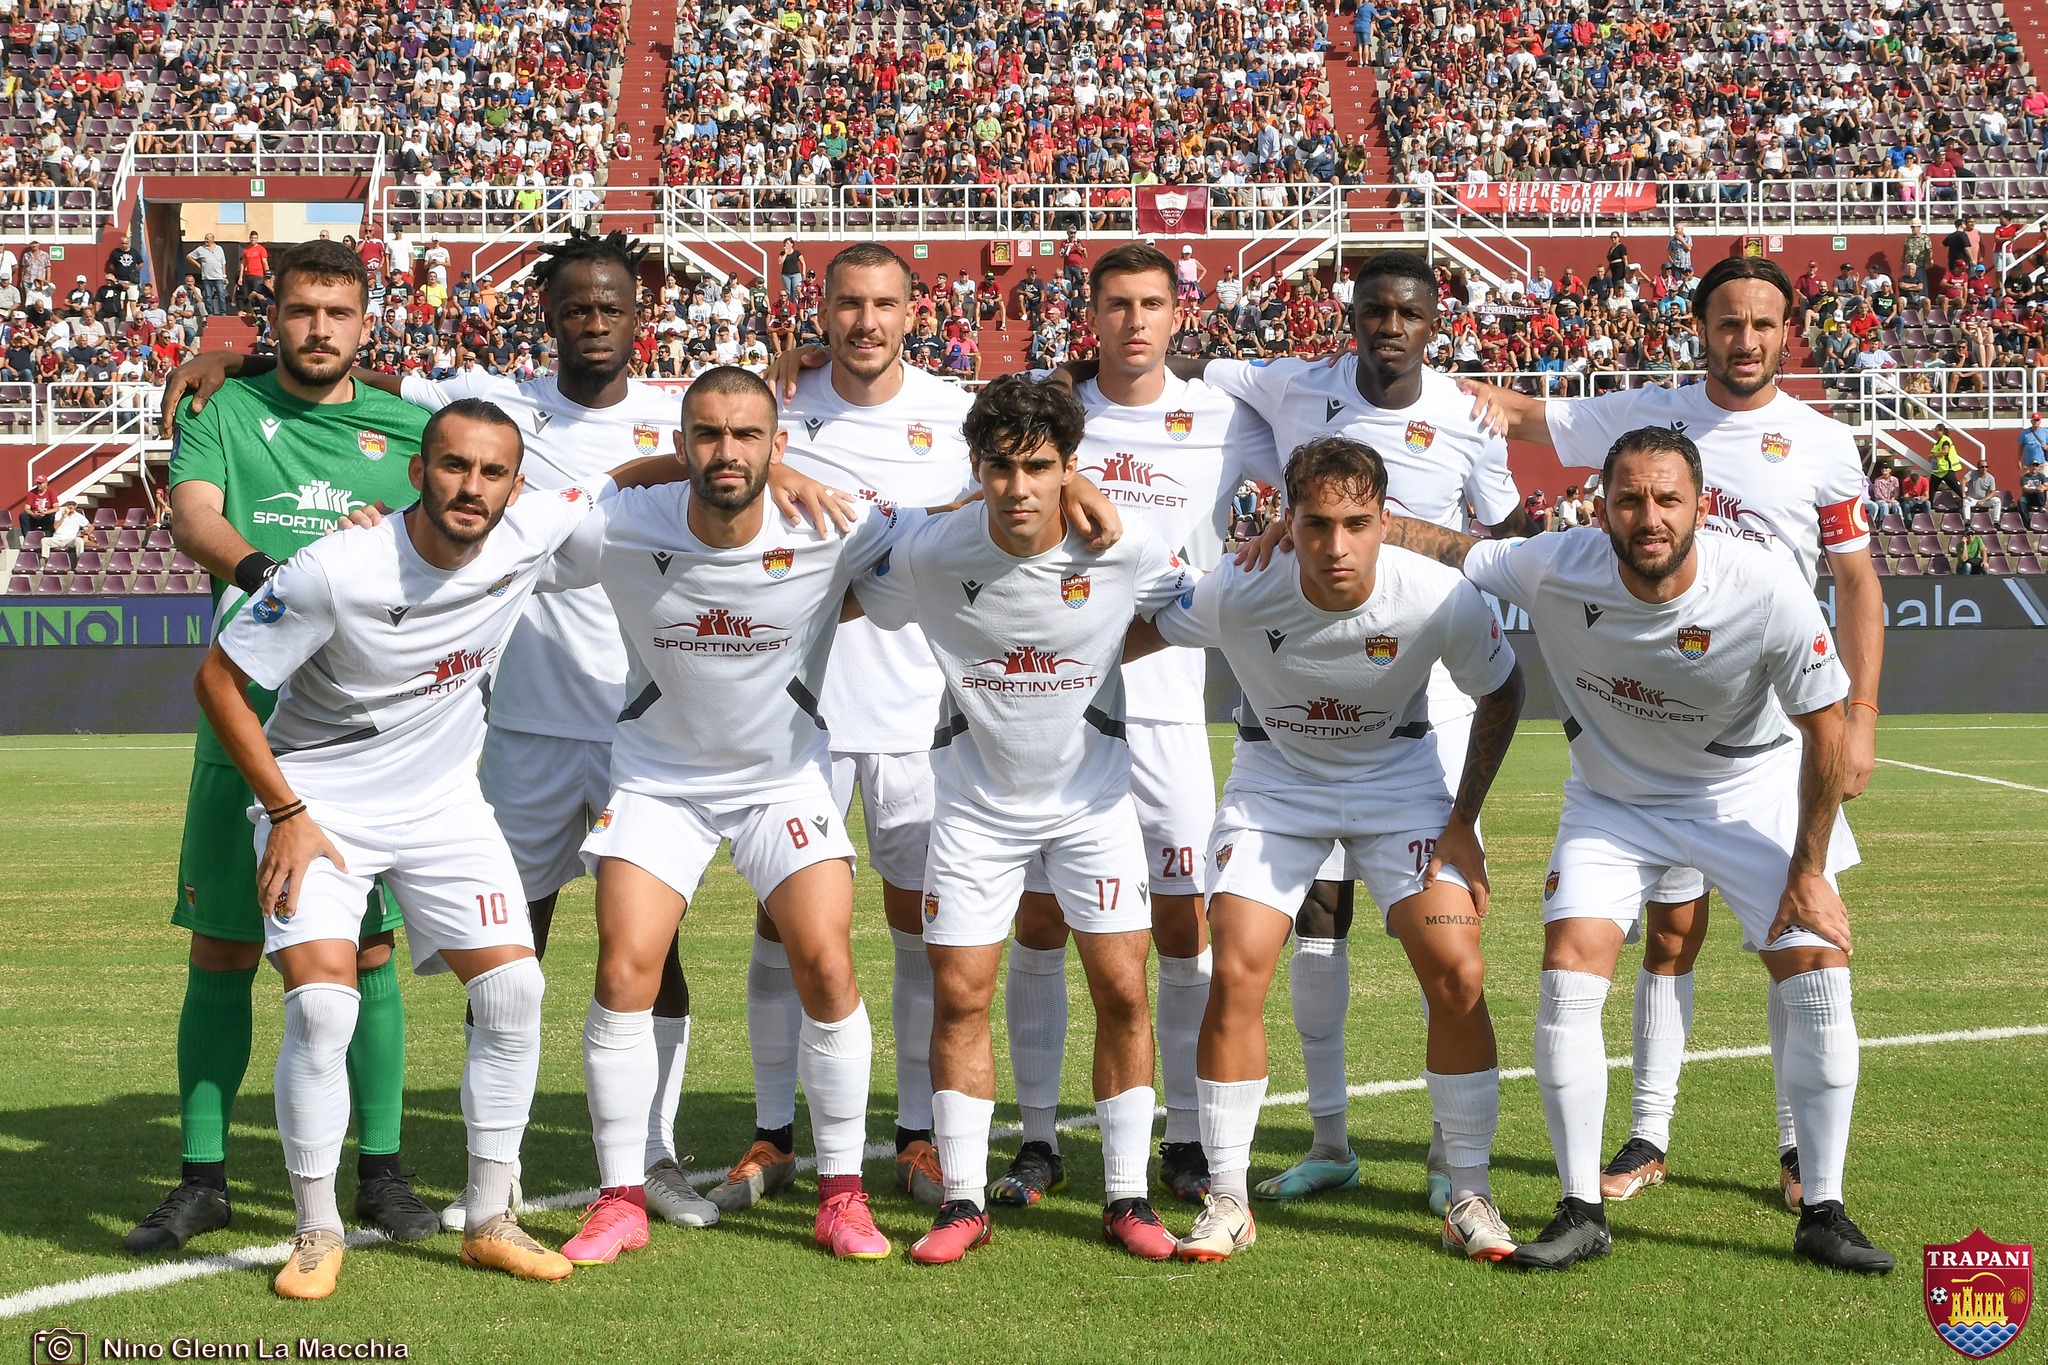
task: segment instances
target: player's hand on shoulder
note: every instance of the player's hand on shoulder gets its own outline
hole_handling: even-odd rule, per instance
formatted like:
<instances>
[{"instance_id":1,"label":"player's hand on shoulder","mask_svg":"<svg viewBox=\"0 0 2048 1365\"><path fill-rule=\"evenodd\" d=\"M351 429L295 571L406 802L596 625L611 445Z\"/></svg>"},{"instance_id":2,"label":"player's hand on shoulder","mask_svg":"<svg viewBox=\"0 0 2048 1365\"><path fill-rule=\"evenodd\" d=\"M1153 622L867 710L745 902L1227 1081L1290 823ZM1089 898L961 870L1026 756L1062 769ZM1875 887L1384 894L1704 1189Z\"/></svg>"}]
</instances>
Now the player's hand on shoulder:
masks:
<instances>
[{"instance_id":1,"label":"player's hand on shoulder","mask_svg":"<svg viewBox=\"0 0 2048 1365\"><path fill-rule=\"evenodd\" d=\"M828 532L828 522L842 535L849 532L858 513L858 502L850 495L810 477L778 461L769 468L768 489L778 511L789 521L807 520L822 537Z\"/></svg>"},{"instance_id":2,"label":"player's hand on shoulder","mask_svg":"<svg viewBox=\"0 0 2048 1365\"><path fill-rule=\"evenodd\" d=\"M1422 881L1426 890L1435 884L1444 866L1454 867L1469 883L1476 914L1483 917L1489 908L1490 882L1482 843L1474 825L1454 816L1436 840L1434 851L1425 868Z\"/></svg>"},{"instance_id":3,"label":"player's hand on shoulder","mask_svg":"<svg viewBox=\"0 0 2048 1365\"><path fill-rule=\"evenodd\" d=\"M1459 390L1474 400L1470 416L1475 423L1495 436L1506 437L1510 431L1511 420L1504 391L1493 384L1462 377L1455 380Z\"/></svg>"},{"instance_id":4,"label":"player's hand on shoulder","mask_svg":"<svg viewBox=\"0 0 2048 1365\"><path fill-rule=\"evenodd\" d=\"M237 353L222 350L203 353L179 365L166 379L160 405L160 425L162 437L169 439L175 435L176 413L180 401L190 395L190 413L198 415L213 394L217 393L229 378L239 374L241 358Z\"/></svg>"},{"instance_id":5,"label":"player's hand on shoulder","mask_svg":"<svg viewBox=\"0 0 2048 1365\"><path fill-rule=\"evenodd\" d=\"M1332 351L1311 358L1308 363L1312 365L1319 363L1325 369L1334 368L1346 357L1355 353L1355 341L1347 340L1344 344Z\"/></svg>"},{"instance_id":6,"label":"player's hand on shoulder","mask_svg":"<svg viewBox=\"0 0 2048 1365\"><path fill-rule=\"evenodd\" d=\"M1268 567L1275 553L1289 553L1294 549L1289 518L1284 515L1275 518L1258 536L1240 545L1234 556L1234 561L1241 570L1261 571Z\"/></svg>"},{"instance_id":7,"label":"player's hand on shoulder","mask_svg":"<svg viewBox=\"0 0 2048 1365\"><path fill-rule=\"evenodd\" d=\"M829 361L830 353L826 347L814 343L788 349L771 360L764 377L776 392L781 402L791 402L796 396L798 379L803 371L820 368Z\"/></svg>"},{"instance_id":8,"label":"player's hand on shoulder","mask_svg":"<svg viewBox=\"0 0 2048 1365\"><path fill-rule=\"evenodd\" d=\"M376 527L392 510L379 501L354 508L343 517L338 519L326 534L330 534L355 528L367 529Z\"/></svg>"},{"instance_id":9,"label":"player's hand on shoulder","mask_svg":"<svg viewBox=\"0 0 2048 1365\"><path fill-rule=\"evenodd\" d=\"M1086 477L1077 475L1067 487L1063 495L1063 510L1076 529L1082 534L1090 552L1103 553L1122 540L1124 530L1121 518L1112 500Z\"/></svg>"},{"instance_id":10,"label":"player's hand on shoulder","mask_svg":"<svg viewBox=\"0 0 2048 1365\"><path fill-rule=\"evenodd\" d=\"M1821 874L1793 872L1788 878L1778 911L1766 935L1766 946L1794 928L1805 929L1832 943L1847 955L1853 954L1847 909L1837 890Z\"/></svg>"},{"instance_id":11,"label":"player's hand on shoulder","mask_svg":"<svg viewBox=\"0 0 2048 1365\"><path fill-rule=\"evenodd\" d=\"M272 826L257 872L258 904L269 913L281 906L290 912L297 909L307 870L313 861L325 857L338 871L347 872L345 860L309 812L303 812Z\"/></svg>"}]
</instances>

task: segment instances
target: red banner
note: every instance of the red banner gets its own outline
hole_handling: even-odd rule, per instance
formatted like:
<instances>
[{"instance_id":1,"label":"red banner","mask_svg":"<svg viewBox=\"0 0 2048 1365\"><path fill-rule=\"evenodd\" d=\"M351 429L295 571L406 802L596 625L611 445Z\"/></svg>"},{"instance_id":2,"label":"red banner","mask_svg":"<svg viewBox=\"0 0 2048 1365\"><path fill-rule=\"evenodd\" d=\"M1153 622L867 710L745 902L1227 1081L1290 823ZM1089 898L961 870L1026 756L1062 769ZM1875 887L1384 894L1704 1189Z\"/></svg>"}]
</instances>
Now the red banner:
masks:
<instances>
[{"instance_id":1,"label":"red banner","mask_svg":"<svg viewBox=\"0 0 2048 1365\"><path fill-rule=\"evenodd\" d=\"M1657 188L1655 182L1497 182L1480 185L1460 184L1455 188L1460 205L1475 211L1516 216L1557 214L1566 216L1613 215L1649 212L1657 207Z\"/></svg>"},{"instance_id":2,"label":"red banner","mask_svg":"<svg viewBox=\"0 0 2048 1365\"><path fill-rule=\"evenodd\" d=\"M1140 235L1205 235L1208 231L1209 191L1206 186L1153 185L1136 187L1137 230Z\"/></svg>"}]
</instances>

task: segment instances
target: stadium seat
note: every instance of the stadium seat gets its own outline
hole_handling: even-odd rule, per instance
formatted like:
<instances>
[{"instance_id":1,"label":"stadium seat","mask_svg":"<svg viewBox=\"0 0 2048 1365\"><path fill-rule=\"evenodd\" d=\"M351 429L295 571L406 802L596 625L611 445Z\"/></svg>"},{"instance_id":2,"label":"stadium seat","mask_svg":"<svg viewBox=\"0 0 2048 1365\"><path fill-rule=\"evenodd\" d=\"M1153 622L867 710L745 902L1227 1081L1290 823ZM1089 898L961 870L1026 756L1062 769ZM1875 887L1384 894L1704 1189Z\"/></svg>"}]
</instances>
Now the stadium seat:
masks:
<instances>
[{"instance_id":1,"label":"stadium seat","mask_svg":"<svg viewBox=\"0 0 2048 1365\"><path fill-rule=\"evenodd\" d=\"M1918 560L1910 554L1895 558L1893 562L1895 576L1921 576L1922 568Z\"/></svg>"},{"instance_id":2,"label":"stadium seat","mask_svg":"<svg viewBox=\"0 0 2048 1365\"><path fill-rule=\"evenodd\" d=\"M35 591L39 594L57 595L64 591L65 579L56 574L44 573L37 578Z\"/></svg>"},{"instance_id":3,"label":"stadium seat","mask_svg":"<svg viewBox=\"0 0 2048 1365\"><path fill-rule=\"evenodd\" d=\"M74 572L89 574L97 574L105 571L104 555L99 550L81 550L75 559Z\"/></svg>"},{"instance_id":4,"label":"stadium seat","mask_svg":"<svg viewBox=\"0 0 2048 1365\"><path fill-rule=\"evenodd\" d=\"M1886 535L1895 535L1904 534L1908 528L1900 516L1892 513L1884 513L1880 519L1877 530Z\"/></svg>"},{"instance_id":5,"label":"stadium seat","mask_svg":"<svg viewBox=\"0 0 2048 1365\"><path fill-rule=\"evenodd\" d=\"M1970 532L1985 535L1989 535L1996 531L1997 527L1989 513L1979 508L1972 512L1967 525Z\"/></svg>"},{"instance_id":6,"label":"stadium seat","mask_svg":"<svg viewBox=\"0 0 2048 1365\"><path fill-rule=\"evenodd\" d=\"M44 558L44 568L47 572L59 574L69 574L73 567L73 556L69 551L51 550Z\"/></svg>"},{"instance_id":7,"label":"stadium seat","mask_svg":"<svg viewBox=\"0 0 2048 1365\"><path fill-rule=\"evenodd\" d=\"M1994 552L1987 552L1985 559L1985 565L1988 573L2001 576L2007 575L2013 572L2010 564L2005 555Z\"/></svg>"},{"instance_id":8,"label":"stadium seat","mask_svg":"<svg viewBox=\"0 0 2048 1365\"><path fill-rule=\"evenodd\" d=\"M34 551L39 550L45 537L42 531L29 531L22 534L21 547L26 551Z\"/></svg>"},{"instance_id":9,"label":"stadium seat","mask_svg":"<svg viewBox=\"0 0 2048 1365\"><path fill-rule=\"evenodd\" d=\"M11 533L15 528L15 520L12 512L0 507L0 535Z\"/></svg>"},{"instance_id":10,"label":"stadium seat","mask_svg":"<svg viewBox=\"0 0 2048 1365\"><path fill-rule=\"evenodd\" d=\"M137 558L138 571L145 574L160 574L167 571L167 560L161 551L145 550Z\"/></svg>"},{"instance_id":11,"label":"stadium seat","mask_svg":"<svg viewBox=\"0 0 2048 1365\"><path fill-rule=\"evenodd\" d=\"M1957 495L1946 489L1936 489L1930 499L1932 508L1938 512L1961 512L1961 503Z\"/></svg>"},{"instance_id":12,"label":"stadium seat","mask_svg":"<svg viewBox=\"0 0 2048 1365\"><path fill-rule=\"evenodd\" d=\"M128 528L140 530L148 525L148 511L141 507L134 507L127 510L122 525Z\"/></svg>"},{"instance_id":13,"label":"stadium seat","mask_svg":"<svg viewBox=\"0 0 2048 1365\"><path fill-rule=\"evenodd\" d=\"M1889 577L1894 575L1893 560L1887 557L1874 557L1873 562L1873 567L1878 577Z\"/></svg>"},{"instance_id":14,"label":"stadium seat","mask_svg":"<svg viewBox=\"0 0 2048 1365\"><path fill-rule=\"evenodd\" d=\"M127 576L118 574L110 574L101 580L99 592L108 595L130 595L130 582Z\"/></svg>"},{"instance_id":15,"label":"stadium seat","mask_svg":"<svg viewBox=\"0 0 2048 1365\"><path fill-rule=\"evenodd\" d=\"M192 560L181 552L174 552L171 563L171 571L192 574L201 573L200 567Z\"/></svg>"},{"instance_id":16,"label":"stadium seat","mask_svg":"<svg viewBox=\"0 0 2048 1365\"><path fill-rule=\"evenodd\" d=\"M1909 525L1910 532L1917 535L1936 533L1937 528L1928 512L1915 513Z\"/></svg>"},{"instance_id":17,"label":"stadium seat","mask_svg":"<svg viewBox=\"0 0 2048 1365\"><path fill-rule=\"evenodd\" d=\"M1927 571L1928 575L1943 576L1952 575L1955 571L1947 554L1938 553L1931 556L1928 562Z\"/></svg>"},{"instance_id":18,"label":"stadium seat","mask_svg":"<svg viewBox=\"0 0 2048 1365\"><path fill-rule=\"evenodd\" d=\"M2032 575L2037 576L2043 573L2042 563L2036 554L2030 552L2019 556L2016 562L2017 572L2023 575Z\"/></svg>"},{"instance_id":19,"label":"stadium seat","mask_svg":"<svg viewBox=\"0 0 2048 1365\"><path fill-rule=\"evenodd\" d=\"M120 522L120 514L112 507L101 506L95 510L92 523L95 527L110 528L118 526Z\"/></svg>"},{"instance_id":20,"label":"stadium seat","mask_svg":"<svg viewBox=\"0 0 2048 1365\"><path fill-rule=\"evenodd\" d=\"M1911 552L1920 556L1931 556L1941 553L1943 546L1943 539L1937 535L1916 535L1911 538Z\"/></svg>"},{"instance_id":21,"label":"stadium seat","mask_svg":"<svg viewBox=\"0 0 2048 1365\"><path fill-rule=\"evenodd\" d=\"M204 593L206 589L203 581L192 575L181 573L171 573L165 580L163 591L168 594L186 595Z\"/></svg>"},{"instance_id":22,"label":"stadium seat","mask_svg":"<svg viewBox=\"0 0 2048 1365\"><path fill-rule=\"evenodd\" d=\"M108 553L105 560L106 572L126 574L135 572L135 555L127 550L116 550Z\"/></svg>"},{"instance_id":23,"label":"stadium seat","mask_svg":"<svg viewBox=\"0 0 2048 1365\"><path fill-rule=\"evenodd\" d=\"M1965 524L1960 513L1952 511L1942 511L1936 515L1936 528L1941 535L1952 537L1962 534L1965 528Z\"/></svg>"},{"instance_id":24,"label":"stadium seat","mask_svg":"<svg viewBox=\"0 0 2048 1365\"><path fill-rule=\"evenodd\" d=\"M175 548L171 532L164 528L157 528L149 531L145 539L145 548L153 550L170 551Z\"/></svg>"},{"instance_id":25,"label":"stadium seat","mask_svg":"<svg viewBox=\"0 0 2048 1365\"><path fill-rule=\"evenodd\" d=\"M70 577L64 590L67 595L92 595L97 592L95 580L90 574L74 573Z\"/></svg>"},{"instance_id":26,"label":"stadium seat","mask_svg":"<svg viewBox=\"0 0 2048 1365\"><path fill-rule=\"evenodd\" d=\"M2036 534L2048 534L2048 511L2037 511L2028 518L2027 529Z\"/></svg>"},{"instance_id":27,"label":"stadium seat","mask_svg":"<svg viewBox=\"0 0 2048 1365\"><path fill-rule=\"evenodd\" d=\"M125 528L118 531L113 544L113 549L127 551L140 551L143 547L143 536L139 530L132 528Z\"/></svg>"},{"instance_id":28,"label":"stadium seat","mask_svg":"<svg viewBox=\"0 0 2048 1365\"><path fill-rule=\"evenodd\" d=\"M10 576L6 595L13 596L20 596L32 594L34 590L33 582L28 575L21 573L15 573Z\"/></svg>"},{"instance_id":29,"label":"stadium seat","mask_svg":"<svg viewBox=\"0 0 2048 1365\"><path fill-rule=\"evenodd\" d=\"M147 574L137 574L133 581L133 593L140 595L156 595L162 591L162 579L160 575Z\"/></svg>"}]
</instances>

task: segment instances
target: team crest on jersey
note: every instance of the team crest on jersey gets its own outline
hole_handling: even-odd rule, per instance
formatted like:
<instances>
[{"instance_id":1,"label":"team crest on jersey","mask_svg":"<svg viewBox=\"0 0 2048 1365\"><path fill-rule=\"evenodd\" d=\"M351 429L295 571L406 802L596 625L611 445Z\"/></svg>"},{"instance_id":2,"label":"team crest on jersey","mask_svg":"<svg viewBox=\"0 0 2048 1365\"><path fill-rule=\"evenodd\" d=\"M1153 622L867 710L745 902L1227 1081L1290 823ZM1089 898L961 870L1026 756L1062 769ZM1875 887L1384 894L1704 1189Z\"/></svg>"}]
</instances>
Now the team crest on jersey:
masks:
<instances>
[{"instance_id":1,"label":"team crest on jersey","mask_svg":"<svg viewBox=\"0 0 2048 1365\"><path fill-rule=\"evenodd\" d=\"M2012 1343L2026 1324L2032 1301L2032 1247L2027 1244L2006 1244L1990 1239L1980 1228L1958 1243L1923 1246L1923 1304L1931 1326L1944 1342L1971 1360L1992 1356Z\"/></svg>"},{"instance_id":2,"label":"team crest on jersey","mask_svg":"<svg viewBox=\"0 0 2048 1365\"><path fill-rule=\"evenodd\" d=\"M183 890L187 905L196 907L197 897L196 884L188 882L184 884Z\"/></svg>"},{"instance_id":3,"label":"team crest on jersey","mask_svg":"<svg viewBox=\"0 0 2048 1365\"><path fill-rule=\"evenodd\" d=\"M1762 436L1760 444L1761 453L1768 463L1777 464L1788 458L1790 451L1790 442L1784 435L1776 433L1770 433Z\"/></svg>"},{"instance_id":4,"label":"team crest on jersey","mask_svg":"<svg viewBox=\"0 0 2048 1365\"><path fill-rule=\"evenodd\" d=\"M282 618L286 605L278 598L273 590L266 590L263 597L257 600L251 607L251 614L259 623L272 624Z\"/></svg>"},{"instance_id":5,"label":"team crest on jersey","mask_svg":"<svg viewBox=\"0 0 2048 1365\"><path fill-rule=\"evenodd\" d=\"M778 580L784 577L793 565L794 551L790 548L776 548L762 554L762 567L769 578Z\"/></svg>"},{"instance_id":6,"label":"team crest on jersey","mask_svg":"<svg viewBox=\"0 0 2048 1365\"><path fill-rule=\"evenodd\" d=\"M1699 627L1683 627L1677 632L1676 645L1680 655L1690 661L1696 661L1704 657L1710 650L1711 630Z\"/></svg>"},{"instance_id":7,"label":"team crest on jersey","mask_svg":"<svg viewBox=\"0 0 2048 1365\"><path fill-rule=\"evenodd\" d=\"M295 916L295 910L281 897L272 910L271 917L280 926L288 924Z\"/></svg>"},{"instance_id":8,"label":"team crest on jersey","mask_svg":"<svg viewBox=\"0 0 2048 1365\"><path fill-rule=\"evenodd\" d=\"M1548 901L1556 894L1560 881L1560 873L1552 869L1545 880L1543 892L1543 899Z\"/></svg>"},{"instance_id":9,"label":"team crest on jersey","mask_svg":"<svg viewBox=\"0 0 2048 1365\"><path fill-rule=\"evenodd\" d=\"M599 833L608 829L613 819L613 810L607 807L594 819L590 827L590 833Z\"/></svg>"},{"instance_id":10,"label":"team crest on jersey","mask_svg":"<svg viewBox=\"0 0 2048 1365\"><path fill-rule=\"evenodd\" d=\"M932 924L936 919L939 912L939 898L936 892L928 891L924 893L922 914L925 924Z\"/></svg>"},{"instance_id":11,"label":"team crest on jersey","mask_svg":"<svg viewBox=\"0 0 2048 1365\"><path fill-rule=\"evenodd\" d=\"M488 595L492 597L502 597L509 589L516 576L515 572L509 571L487 589Z\"/></svg>"},{"instance_id":12,"label":"team crest on jersey","mask_svg":"<svg viewBox=\"0 0 2048 1365\"><path fill-rule=\"evenodd\" d=\"M1388 635L1378 635L1365 640L1363 648L1365 657L1375 665L1384 666L1393 662L1398 654L1398 638Z\"/></svg>"},{"instance_id":13,"label":"team crest on jersey","mask_svg":"<svg viewBox=\"0 0 2048 1365\"><path fill-rule=\"evenodd\" d=\"M1215 853L1213 860L1215 867L1220 871L1227 866L1233 854L1234 845L1226 844Z\"/></svg>"},{"instance_id":14,"label":"team crest on jersey","mask_svg":"<svg viewBox=\"0 0 2048 1365\"><path fill-rule=\"evenodd\" d=\"M1408 448L1418 453L1427 451L1433 443L1436 433L1432 425L1424 421L1417 420L1406 423L1405 442Z\"/></svg>"},{"instance_id":15,"label":"team crest on jersey","mask_svg":"<svg viewBox=\"0 0 2048 1365\"><path fill-rule=\"evenodd\" d=\"M910 448L919 455L929 453L933 445L933 436L930 428L923 424L910 424L907 429L907 438Z\"/></svg>"},{"instance_id":16,"label":"team crest on jersey","mask_svg":"<svg viewBox=\"0 0 2048 1365\"><path fill-rule=\"evenodd\" d=\"M1080 609L1090 597L1090 581L1085 573L1065 576L1061 582L1061 597L1066 606L1072 609Z\"/></svg>"},{"instance_id":17,"label":"team crest on jersey","mask_svg":"<svg viewBox=\"0 0 2048 1365\"><path fill-rule=\"evenodd\" d=\"M1181 409L1164 414L1164 426L1168 437L1177 442L1186 440L1192 432L1193 415L1189 410Z\"/></svg>"},{"instance_id":18,"label":"team crest on jersey","mask_svg":"<svg viewBox=\"0 0 2048 1365\"><path fill-rule=\"evenodd\" d=\"M636 449L643 455L651 455L658 449L660 438L659 428L647 425L636 425L634 429L634 441Z\"/></svg>"},{"instance_id":19,"label":"team crest on jersey","mask_svg":"<svg viewBox=\"0 0 2048 1365\"><path fill-rule=\"evenodd\" d=\"M358 438L359 453L372 461L384 459L388 449L387 438L383 433L359 429Z\"/></svg>"}]
</instances>

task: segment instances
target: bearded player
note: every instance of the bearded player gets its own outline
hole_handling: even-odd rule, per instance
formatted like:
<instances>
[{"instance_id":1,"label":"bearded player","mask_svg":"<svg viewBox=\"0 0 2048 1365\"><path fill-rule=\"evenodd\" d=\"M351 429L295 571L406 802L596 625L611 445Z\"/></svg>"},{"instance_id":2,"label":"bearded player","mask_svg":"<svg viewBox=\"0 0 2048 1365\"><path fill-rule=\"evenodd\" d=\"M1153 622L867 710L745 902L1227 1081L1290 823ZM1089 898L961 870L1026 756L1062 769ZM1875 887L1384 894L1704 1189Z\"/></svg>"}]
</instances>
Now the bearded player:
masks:
<instances>
[{"instance_id":1,"label":"bearded player","mask_svg":"<svg viewBox=\"0 0 2048 1365\"><path fill-rule=\"evenodd\" d=\"M1476 399L1475 414L1509 437L1554 446L1565 463L1596 468L1620 434L1650 424L1681 432L1696 444L1705 473L1706 530L1768 548L1813 584L1823 556L1834 583L1842 658L1848 677L1843 800L1863 792L1874 768L1884 620L1882 590L1869 556L1861 462L1851 429L1788 395L1775 384L1797 299L1791 282L1775 261L1737 256L1717 263L1702 277L1692 303L1705 343L1706 383L1673 388L1651 385L1583 400L1536 400L1492 385L1461 383ZM1693 966L1708 928L1706 886L1695 869L1678 868L1653 889L1644 918L1644 957L1634 993L1633 1118L1628 1138L1602 1171L1603 1196L1620 1201L1664 1181L1682 1057L1693 1014ZM1801 1162L1790 1098L1780 1075L1777 1090L1780 1192L1793 1212L1801 1207ZM1788 1016L1772 981L1768 1017L1774 1058L1781 1056Z\"/></svg>"}]
</instances>

